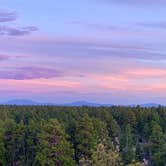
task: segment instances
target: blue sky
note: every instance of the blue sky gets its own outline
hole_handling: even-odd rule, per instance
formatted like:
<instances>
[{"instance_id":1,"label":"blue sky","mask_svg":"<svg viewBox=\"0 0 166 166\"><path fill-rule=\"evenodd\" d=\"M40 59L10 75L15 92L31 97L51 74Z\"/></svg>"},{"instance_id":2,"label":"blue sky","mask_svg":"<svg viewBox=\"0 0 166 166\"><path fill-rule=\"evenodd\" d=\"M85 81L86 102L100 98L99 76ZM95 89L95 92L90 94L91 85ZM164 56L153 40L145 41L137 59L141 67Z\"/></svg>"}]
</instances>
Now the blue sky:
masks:
<instances>
[{"instance_id":1,"label":"blue sky","mask_svg":"<svg viewBox=\"0 0 166 166\"><path fill-rule=\"evenodd\" d=\"M16 98L26 98L40 101L61 103L79 100L85 100L104 103L123 104L152 102L165 103L166 91L166 21L165 0L156 1L152 0L141 0L135 3L130 0L125 1L119 0L95 0L89 1L73 0L69 1L61 0L36 1L8 0L0 0L0 67L0 97L4 100L8 100Z\"/></svg>"}]
</instances>

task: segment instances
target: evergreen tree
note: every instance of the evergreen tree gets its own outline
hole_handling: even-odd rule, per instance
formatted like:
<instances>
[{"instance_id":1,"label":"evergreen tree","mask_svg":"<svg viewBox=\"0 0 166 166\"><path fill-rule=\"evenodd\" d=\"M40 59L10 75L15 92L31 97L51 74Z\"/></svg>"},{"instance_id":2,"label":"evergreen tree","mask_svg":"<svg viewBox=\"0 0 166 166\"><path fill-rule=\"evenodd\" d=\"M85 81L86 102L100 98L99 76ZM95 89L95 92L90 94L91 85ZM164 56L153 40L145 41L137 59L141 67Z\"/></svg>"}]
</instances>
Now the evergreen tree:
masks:
<instances>
[{"instance_id":1,"label":"evergreen tree","mask_svg":"<svg viewBox=\"0 0 166 166\"><path fill-rule=\"evenodd\" d=\"M2 121L0 119L0 165L5 166L6 162L5 157L5 152L4 137L4 125Z\"/></svg>"},{"instance_id":2,"label":"evergreen tree","mask_svg":"<svg viewBox=\"0 0 166 166\"><path fill-rule=\"evenodd\" d=\"M16 125L16 127L14 135L15 151L15 163L17 163L17 165L25 165L26 163L26 158L25 160L26 155L24 154L26 154L25 143L25 124L24 126L23 121L20 122L20 123Z\"/></svg>"},{"instance_id":3,"label":"evergreen tree","mask_svg":"<svg viewBox=\"0 0 166 166\"><path fill-rule=\"evenodd\" d=\"M88 115L89 114L84 114L82 118L77 122L76 127L75 135L76 149L76 160L78 161L83 158L85 158L85 160L87 160L91 158L92 152L93 151L97 141L95 136L95 132L92 120Z\"/></svg>"},{"instance_id":4,"label":"evergreen tree","mask_svg":"<svg viewBox=\"0 0 166 166\"><path fill-rule=\"evenodd\" d=\"M25 164L25 127L22 121L20 124L17 124L13 121L9 119L5 121L4 126L5 129L4 136L5 154L7 165L16 165L20 166Z\"/></svg>"},{"instance_id":5,"label":"evergreen tree","mask_svg":"<svg viewBox=\"0 0 166 166\"><path fill-rule=\"evenodd\" d=\"M11 166L16 164L16 160L15 162L16 156L16 151L15 136L16 136L15 133L17 126L16 128L16 123L12 120L11 119L7 119L4 123L4 127L5 131L4 136L5 154L6 162L8 166Z\"/></svg>"},{"instance_id":6,"label":"evergreen tree","mask_svg":"<svg viewBox=\"0 0 166 166\"><path fill-rule=\"evenodd\" d=\"M129 166L146 166L142 163L138 162L134 163L133 163L126 165Z\"/></svg>"},{"instance_id":7,"label":"evergreen tree","mask_svg":"<svg viewBox=\"0 0 166 166\"><path fill-rule=\"evenodd\" d=\"M150 137L151 147L152 159L151 157L152 163L152 165L156 166L154 165L158 164L156 165L161 166L165 164L166 162L166 157L164 160L164 156L166 156L166 147L165 140L166 142L165 136L163 132L161 127L155 122L153 122L152 125L152 132Z\"/></svg>"},{"instance_id":8,"label":"evergreen tree","mask_svg":"<svg viewBox=\"0 0 166 166\"><path fill-rule=\"evenodd\" d=\"M25 135L26 136L25 143L26 152L25 156L26 164L27 166L32 165L33 165L33 164L35 157L35 156L37 149L38 138L37 137L40 130L39 124L34 121L30 121L26 128L26 132Z\"/></svg>"},{"instance_id":9,"label":"evergreen tree","mask_svg":"<svg viewBox=\"0 0 166 166\"><path fill-rule=\"evenodd\" d=\"M121 146L122 150L122 159L124 163L124 164L128 164L135 160L135 147L133 145L134 143L132 131L130 126L129 124L125 127L124 131L125 129L123 136L122 134L121 144L122 148Z\"/></svg>"},{"instance_id":10,"label":"evergreen tree","mask_svg":"<svg viewBox=\"0 0 166 166\"><path fill-rule=\"evenodd\" d=\"M94 128L93 126L94 129L97 142L97 144L100 144L101 143L107 146L107 147L111 147L112 149L112 145L111 140L109 136L109 134L106 123L101 121L98 119L93 119L93 124Z\"/></svg>"},{"instance_id":11,"label":"evergreen tree","mask_svg":"<svg viewBox=\"0 0 166 166\"><path fill-rule=\"evenodd\" d=\"M95 150L92 156L92 166L119 166L121 165L121 161L119 153L110 149L106 149L108 148L102 144L98 144L96 151Z\"/></svg>"},{"instance_id":12,"label":"evergreen tree","mask_svg":"<svg viewBox=\"0 0 166 166\"><path fill-rule=\"evenodd\" d=\"M61 166L73 166L74 164L73 155L73 151L70 144L69 143L66 138L67 138L66 134L65 134L60 125L58 121L54 119L52 119L47 122L48 121L42 121L41 124L40 128L41 130L39 134L38 133L38 137L39 143L38 141L37 151L34 164L40 166L56 166L54 165Z\"/></svg>"},{"instance_id":13,"label":"evergreen tree","mask_svg":"<svg viewBox=\"0 0 166 166\"><path fill-rule=\"evenodd\" d=\"M166 107L152 108L147 108L137 107L135 108L118 106L108 107L67 107L45 106L0 106L0 165L5 166L36 166L41 165L46 166L50 165L65 166L76 165L74 161L76 161L79 166L112 165L120 164L120 157L125 166L135 165L142 166L143 161L151 166L164 166L166 162L166 129L165 125L166 119ZM73 146L74 150L71 148L70 141ZM70 139L66 134L66 133L70 135Z\"/></svg>"}]
</instances>

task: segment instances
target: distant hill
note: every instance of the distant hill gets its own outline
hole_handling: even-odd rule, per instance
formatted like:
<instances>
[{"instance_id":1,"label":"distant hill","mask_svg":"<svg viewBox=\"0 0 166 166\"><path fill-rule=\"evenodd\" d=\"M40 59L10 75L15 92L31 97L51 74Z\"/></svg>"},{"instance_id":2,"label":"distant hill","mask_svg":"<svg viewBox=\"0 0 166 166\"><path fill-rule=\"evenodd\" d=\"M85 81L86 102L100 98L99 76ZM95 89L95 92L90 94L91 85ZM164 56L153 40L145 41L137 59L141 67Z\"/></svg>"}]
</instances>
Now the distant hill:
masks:
<instances>
[{"instance_id":1,"label":"distant hill","mask_svg":"<svg viewBox=\"0 0 166 166\"><path fill-rule=\"evenodd\" d=\"M10 100L4 103L2 103L0 104L7 105L47 105L62 106L83 106L98 107L102 106L109 107L113 106L113 104L103 104L90 102L84 101L78 101L70 103L59 104L53 103L42 103L31 100L25 99L13 99L15 100ZM160 105L156 103L144 103L146 104L141 104L140 107L148 107L146 108L153 107L157 107ZM138 105L134 104L133 105L129 105L127 106L135 107ZM123 106L125 106L124 104Z\"/></svg>"},{"instance_id":2,"label":"distant hill","mask_svg":"<svg viewBox=\"0 0 166 166\"><path fill-rule=\"evenodd\" d=\"M93 103L85 101L78 101L76 102L64 104L66 106L89 106L94 107L107 106L112 106L112 104L105 104Z\"/></svg>"},{"instance_id":3,"label":"distant hill","mask_svg":"<svg viewBox=\"0 0 166 166\"><path fill-rule=\"evenodd\" d=\"M146 104L141 104L141 107L157 107L161 104L153 103L144 103Z\"/></svg>"},{"instance_id":4,"label":"distant hill","mask_svg":"<svg viewBox=\"0 0 166 166\"><path fill-rule=\"evenodd\" d=\"M130 105L128 106L135 107L140 106L141 107L148 108L152 107L156 107L160 106L160 104L154 103L145 103L143 104L136 104Z\"/></svg>"},{"instance_id":5,"label":"distant hill","mask_svg":"<svg viewBox=\"0 0 166 166\"><path fill-rule=\"evenodd\" d=\"M31 100L23 99L16 99L12 100L10 100L7 102L3 104L10 105L39 105L39 103Z\"/></svg>"},{"instance_id":6,"label":"distant hill","mask_svg":"<svg viewBox=\"0 0 166 166\"><path fill-rule=\"evenodd\" d=\"M25 99L13 99L15 100L10 100L4 103L2 103L0 104L7 105L56 105L58 104L48 103L43 103L45 102L42 103L31 100Z\"/></svg>"},{"instance_id":7,"label":"distant hill","mask_svg":"<svg viewBox=\"0 0 166 166\"><path fill-rule=\"evenodd\" d=\"M78 101L70 103L59 104L53 103L42 103L31 100L23 99L13 99L15 100L10 100L4 103L2 103L0 104L7 105L53 105L57 106L55 105L64 106L89 106L93 107L106 106L112 106L112 104L102 104L90 102L84 101Z\"/></svg>"}]
</instances>

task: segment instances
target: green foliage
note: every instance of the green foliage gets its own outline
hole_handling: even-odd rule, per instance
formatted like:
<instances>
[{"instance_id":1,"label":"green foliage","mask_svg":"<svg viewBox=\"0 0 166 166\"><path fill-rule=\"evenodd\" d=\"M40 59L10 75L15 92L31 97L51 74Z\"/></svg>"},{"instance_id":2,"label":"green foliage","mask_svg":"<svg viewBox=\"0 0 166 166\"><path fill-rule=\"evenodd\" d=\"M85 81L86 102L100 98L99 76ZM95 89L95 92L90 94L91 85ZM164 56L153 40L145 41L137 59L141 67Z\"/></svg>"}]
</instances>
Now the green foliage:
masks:
<instances>
[{"instance_id":1,"label":"green foliage","mask_svg":"<svg viewBox=\"0 0 166 166\"><path fill-rule=\"evenodd\" d=\"M67 141L67 137L60 125L58 121L54 119L52 119L47 122L48 121L42 121L40 127L41 129L38 135L38 141L37 151L35 159L35 164L39 166L44 166L46 165L53 166L57 165L70 166L74 165L74 160L72 159L73 155L74 154L70 144Z\"/></svg>"},{"instance_id":2,"label":"green foliage","mask_svg":"<svg viewBox=\"0 0 166 166\"><path fill-rule=\"evenodd\" d=\"M111 147L112 146L110 136L109 138L109 134L106 123L101 121L102 120L97 119L93 119L93 126L94 130L97 143L98 144L102 143L103 144Z\"/></svg>"},{"instance_id":3,"label":"green foliage","mask_svg":"<svg viewBox=\"0 0 166 166\"><path fill-rule=\"evenodd\" d=\"M91 158L92 152L97 142L95 135L95 132L92 120L88 115L89 114L84 114L78 122L77 121L75 135L76 151L76 156L78 161L83 158L85 158L85 160L89 160L87 159Z\"/></svg>"},{"instance_id":4,"label":"green foliage","mask_svg":"<svg viewBox=\"0 0 166 166\"><path fill-rule=\"evenodd\" d=\"M119 153L115 151L110 150L112 149L107 149L107 147L102 144L98 144L97 148L94 152L92 156L92 165L95 166L119 166L121 165L121 161Z\"/></svg>"},{"instance_id":5,"label":"green foliage","mask_svg":"<svg viewBox=\"0 0 166 166\"><path fill-rule=\"evenodd\" d=\"M29 165L33 165L33 164L37 150L38 140L37 136L40 130L39 123L35 123L34 121L30 121L26 128L25 134L26 136L25 145L26 151L25 156L26 154L26 164L27 166Z\"/></svg>"},{"instance_id":6,"label":"green foliage","mask_svg":"<svg viewBox=\"0 0 166 166\"><path fill-rule=\"evenodd\" d=\"M22 121L19 125L14 122L13 120L7 119L4 123L4 142L5 150L6 162L10 164L8 165L24 165L25 161L25 127Z\"/></svg>"},{"instance_id":7,"label":"green foliage","mask_svg":"<svg viewBox=\"0 0 166 166\"><path fill-rule=\"evenodd\" d=\"M144 164L139 162L135 162L137 163L133 163L126 165L129 166L144 166Z\"/></svg>"},{"instance_id":8,"label":"green foliage","mask_svg":"<svg viewBox=\"0 0 166 166\"><path fill-rule=\"evenodd\" d=\"M65 107L43 106L0 106L0 165L5 166L56 166L72 166L76 165L83 166L109 166L117 165L142 166L144 161L148 161L149 166L164 166L166 162L166 108L161 106L157 108L142 108L138 106L136 108L126 107L84 107Z\"/></svg>"},{"instance_id":9,"label":"green foliage","mask_svg":"<svg viewBox=\"0 0 166 166\"><path fill-rule=\"evenodd\" d=\"M124 131L124 135L123 133L121 140L122 150L122 157L124 164L128 164L135 160L135 150L136 150L134 146L134 139L130 125L129 124L125 127Z\"/></svg>"},{"instance_id":10,"label":"green foliage","mask_svg":"<svg viewBox=\"0 0 166 166\"><path fill-rule=\"evenodd\" d=\"M165 164L166 162L166 143L165 143L166 141L165 136L166 136L163 132L161 127L156 122L152 122L151 137L150 135L151 148L152 158L151 156L152 165L156 165L161 166Z\"/></svg>"},{"instance_id":11,"label":"green foliage","mask_svg":"<svg viewBox=\"0 0 166 166\"><path fill-rule=\"evenodd\" d=\"M0 165L3 165L1 166L5 165L6 162L5 157L5 151L4 138L4 125L2 121L0 119Z\"/></svg>"}]
</instances>

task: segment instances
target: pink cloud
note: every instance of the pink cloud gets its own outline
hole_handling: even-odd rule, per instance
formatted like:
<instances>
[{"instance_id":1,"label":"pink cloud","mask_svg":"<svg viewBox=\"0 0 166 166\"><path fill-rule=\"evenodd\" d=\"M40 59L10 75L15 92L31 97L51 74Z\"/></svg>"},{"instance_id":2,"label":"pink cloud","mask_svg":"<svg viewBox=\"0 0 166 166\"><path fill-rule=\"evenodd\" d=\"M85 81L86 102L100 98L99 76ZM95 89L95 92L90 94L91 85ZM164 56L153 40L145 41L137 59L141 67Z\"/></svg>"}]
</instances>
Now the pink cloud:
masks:
<instances>
[{"instance_id":1,"label":"pink cloud","mask_svg":"<svg viewBox=\"0 0 166 166\"><path fill-rule=\"evenodd\" d=\"M118 92L122 91L128 93L135 93L139 92L144 93L148 92L149 93L155 92L156 93L165 93L166 89L166 69L150 68L143 68L139 69L135 68L130 68L130 67L126 69L123 68L116 73L104 74L92 74L86 77L88 78L85 79L93 79L95 88L97 89L101 89L104 91L114 91Z\"/></svg>"},{"instance_id":2,"label":"pink cloud","mask_svg":"<svg viewBox=\"0 0 166 166\"><path fill-rule=\"evenodd\" d=\"M125 66L116 71L111 72L106 74L92 74L92 77L95 79L97 79L105 81L113 81L128 82L129 80L142 79L147 79L145 80L152 79L166 79L166 70L165 68L161 68L145 67L147 68L143 67L142 68L139 66L133 66L127 67Z\"/></svg>"},{"instance_id":3,"label":"pink cloud","mask_svg":"<svg viewBox=\"0 0 166 166\"><path fill-rule=\"evenodd\" d=\"M111 92L112 91L117 92L118 95L118 92L125 92L129 94L131 93L135 94L140 93L144 94L148 93L151 94L153 93L158 94L162 95L160 94L165 94L166 88L166 81L161 83L145 82L147 83L142 82L144 83L136 83L131 81L131 82L126 83L118 82L104 82L100 84L100 87L106 90Z\"/></svg>"},{"instance_id":4,"label":"pink cloud","mask_svg":"<svg viewBox=\"0 0 166 166\"><path fill-rule=\"evenodd\" d=\"M54 80L43 79L27 80L8 80L0 79L0 91L2 88L3 92L4 90L11 91L20 91L32 93L45 93L52 92L56 90L74 89L78 89L80 86L79 82L72 81Z\"/></svg>"},{"instance_id":5,"label":"pink cloud","mask_svg":"<svg viewBox=\"0 0 166 166\"><path fill-rule=\"evenodd\" d=\"M124 72L126 73L124 74L128 77L135 78L141 78L145 79L152 78L152 79L159 78L166 78L166 69L162 69L148 68L150 69L146 68L148 69L144 68L146 69L136 69Z\"/></svg>"}]
</instances>

